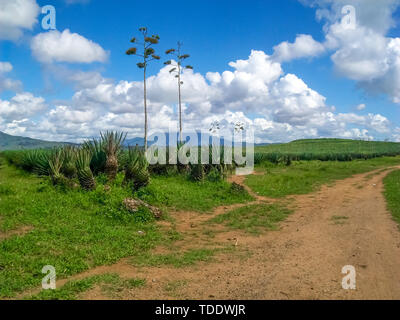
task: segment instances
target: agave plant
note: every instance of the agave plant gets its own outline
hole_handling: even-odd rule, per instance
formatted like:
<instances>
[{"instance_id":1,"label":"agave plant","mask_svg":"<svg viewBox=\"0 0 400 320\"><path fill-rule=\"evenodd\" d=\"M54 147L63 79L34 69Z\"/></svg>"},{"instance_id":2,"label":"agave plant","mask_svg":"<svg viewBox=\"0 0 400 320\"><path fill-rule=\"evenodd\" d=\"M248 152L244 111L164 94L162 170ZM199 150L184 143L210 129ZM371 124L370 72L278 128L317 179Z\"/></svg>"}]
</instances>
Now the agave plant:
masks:
<instances>
[{"instance_id":1,"label":"agave plant","mask_svg":"<svg viewBox=\"0 0 400 320\"><path fill-rule=\"evenodd\" d=\"M49 159L51 155L51 152L47 150L30 150L25 153L22 160L22 168L27 171L32 172L41 176L48 176L49 174Z\"/></svg>"},{"instance_id":2,"label":"agave plant","mask_svg":"<svg viewBox=\"0 0 400 320\"><path fill-rule=\"evenodd\" d=\"M137 147L134 148L130 147L128 152L128 156L127 161L125 168L125 183L133 183L134 190L137 190L149 184L150 180L150 175L148 169L149 165L145 156L143 152Z\"/></svg>"},{"instance_id":3,"label":"agave plant","mask_svg":"<svg viewBox=\"0 0 400 320\"><path fill-rule=\"evenodd\" d=\"M190 175L193 180L196 181L203 181L205 176L204 169L203 165L199 163L200 164L192 164L191 167Z\"/></svg>"},{"instance_id":4,"label":"agave plant","mask_svg":"<svg viewBox=\"0 0 400 320\"><path fill-rule=\"evenodd\" d=\"M63 151L61 148L60 150L56 150L50 158L48 162L49 166L49 173L51 178L54 185L63 184L66 182L66 179L62 173L61 170L64 164Z\"/></svg>"},{"instance_id":5,"label":"agave plant","mask_svg":"<svg viewBox=\"0 0 400 320\"><path fill-rule=\"evenodd\" d=\"M103 149L102 140L98 140L94 139L92 140L88 140L83 143L82 147L90 152L92 156L91 162L90 166L93 173L96 175L105 171L105 167L107 159L107 156Z\"/></svg>"},{"instance_id":6,"label":"agave plant","mask_svg":"<svg viewBox=\"0 0 400 320\"><path fill-rule=\"evenodd\" d=\"M61 159L62 157L62 162L61 173L66 177L70 179L76 177L77 173L76 164L76 160L77 148L73 146L66 146L61 149L60 154Z\"/></svg>"},{"instance_id":7,"label":"agave plant","mask_svg":"<svg viewBox=\"0 0 400 320\"><path fill-rule=\"evenodd\" d=\"M106 155L105 172L107 176L109 181L113 181L117 175L118 169L118 154L121 150L124 140L125 142L126 134L117 132L107 131L105 134L101 133L101 142L103 150Z\"/></svg>"},{"instance_id":8,"label":"agave plant","mask_svg":"<svg viewBox=\"0 0 400 320\"><path fill-rule=\"evenodd\" d=\"M95 189L96 186L94 177L92 172L90 168L91 158L91 154L85 149L81 149L77 152L76 159L76 164L78 179L83 189L87 190L91 190Z\"/></svg>"}]
</instances>

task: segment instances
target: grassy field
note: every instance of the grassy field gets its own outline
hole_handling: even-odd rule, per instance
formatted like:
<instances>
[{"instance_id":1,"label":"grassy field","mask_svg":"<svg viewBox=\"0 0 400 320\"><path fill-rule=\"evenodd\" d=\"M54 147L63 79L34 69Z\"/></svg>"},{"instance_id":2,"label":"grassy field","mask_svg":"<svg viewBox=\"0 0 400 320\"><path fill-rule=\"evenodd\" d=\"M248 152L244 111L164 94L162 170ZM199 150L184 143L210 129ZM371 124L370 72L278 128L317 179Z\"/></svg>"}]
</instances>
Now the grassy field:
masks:
<instances>
[{"instance_id":1,"label":"grassy field","mask_svg":"<svg viewBox=\"0 0 400 320\"><path fill-rule=\"evenodd\" d=\"M170 266L178 268L188 266L200 261L208 262L222 249L208 248L197 248L179 252L172 248L175 241L185 239L173 228L161 228L150 211L143 208L134 213L127 210L123 204L124 199L135 197L159 208L165 213L165 219L172 220L175 211L185 210L198 213L209 212L216 207L239 203L247 203L253 199L248 193L234 187L225 180L210 181L206 178L200 181L195 181L185 174L164 175L151 174L150 184L134 190L123 183L124 174L121 170L111 182L101 173L94 176L96 187L88 192L81 188L54 184L50 176L39 177L8 164L0 155L0 298L13 297L28 289L40 287L43 276L41 272L43 265L53 265L57 271L57 279L62 279L100 265L112 264L124 257L131 257L132 264L140 266ZM322 185L360 173L400 164L400 157L381 157L367 160L339 161L295 161L275 163L264 159L255 167L258 174L246 177L245 183L254 191L261 195L278 198L294 194L302 194L312 192ZM209 223L224 225L231 229L237 229L254 234L267 230L276 230L280 221L284 220L291 212L284 204L273 204L257 205L253 203L213 218ZM118 294L118 291L145 285L142 279L121 279L116 275L109 274L69 282L59 290L43 292L29 298L36 299L76 299L82 293L98 285L110 294ZM385 181L388 203L396 219L400 222L398 171L389 175ZM154 254L152 249L160 245L165 246L173 251L165 254ZM324 140L320 145L314 145L313 154L318 154L327 147ZM345 146L345 141L339 140L334 142ZM263 150L277 146L256 147Z\"/></svg>"},{"instance_id":2,"label":"grassy field","mask_svg":"<svg viewBox=\"0 0 400 320\"><path fill-rule=\"evenodd\" d=\"M281 204L252 204L231 211L225 214L220 215L212 219L209 223L221 223L233 229L239 229L254 234L258 234L262 230L277 230L279 222L284 220L293 212Z\"/></svg>"},{"instance_id":3,"label":"grassy field","mask_svg":"<svg viewBox=\"0 0 400 320\"><path fill-rule=\"evenodd\" d=\"M50 178L39 178L10 166L3 161L0 170L0 236L4 237L0 241L0 297L11 297L25 289L40 286L43 275L40 271L44 265L52 265L56 268L58 278L63 278L83 271L95 266L114 263L124 256L140 256L161 243L166 245L177 237L172 230L163 233L156 224L152 215L144 210L132 215L123 208L122 201L127 197L132 197L131 191L121 185L121 177L117 177L110 190L106 190L100 179L94 191L66 190L51 185ZM141 190L140 196L150 203L162 205L165 210L191 210L206 211L216 206L248 201L252 198L246 193L237 193L231 191L230 184L224 181L214 183L211 187L208 182L199 183L178 177L174 178L156 177L152 179L150 185Z\"/></svg>"},{"instance_id":4,"label":"grassy field","mask_svg":"<svg viewBox=\"0 0 400 320\"><path fill-rule=\"evenodd\" d=\"M246 184L254 191L261 195L278 198L293 194L303 194L311 192L315 190L323 184L329 183L339 179L343 179L355 174L366 172L383 167L398 165L400 164L400 157L384 157L366 160L356 160L348 162L330 161L325 162L321 161L299 161L293 162L291 166L279 165L274 165L268 162L261 163L255 169L262 174L246 176Z\"/></svg>"},{"instance_id":5,"label":"grassy field","mask_svg":"<svg viewBox=\"0 0 400 320\"><path fill-rule=\"evenodd\" d=\"M400 170L397 170L390 173L385 177L384 182L385 189L384 194L386 198L388 208L391 212L395 221L400 225Z\"/></svg>"},{"instance_id":6,"label":"grassy field","mask_svg":"<svg viewBox=\"0 0 400 320\"><path fill-rule=\"evenodd\" d=\"M150 185L135 193L141 199L153 205L161 207L166 207L170 209L195 211L204 212L211 210L213 208L222 204L227 205L240 202L252 201L252 197L245 193L237 193L228 182L224 181L216 182L203 181L202 183L194 183L181 175L172 177L158 176L154 176Z\"/></svg>"},{"instance_id":7,"label":"grassy field","mask_svg":"<svg viewBox=\"0 0 400 320\"><path fill-rule=\"evenodd\" d=\"M348 161L356 159L365 159L383 156L391 156L400 155L400 143L372 141L361 141L341 139L314 139L312 140L298 140L284 144L273 144L265 146L259 146L255 147L255 162L260 163L266 160L274 162L285 162L287 158L294 160L318 160L327 161L329 160Z\"/></svg>"}]
</instances>

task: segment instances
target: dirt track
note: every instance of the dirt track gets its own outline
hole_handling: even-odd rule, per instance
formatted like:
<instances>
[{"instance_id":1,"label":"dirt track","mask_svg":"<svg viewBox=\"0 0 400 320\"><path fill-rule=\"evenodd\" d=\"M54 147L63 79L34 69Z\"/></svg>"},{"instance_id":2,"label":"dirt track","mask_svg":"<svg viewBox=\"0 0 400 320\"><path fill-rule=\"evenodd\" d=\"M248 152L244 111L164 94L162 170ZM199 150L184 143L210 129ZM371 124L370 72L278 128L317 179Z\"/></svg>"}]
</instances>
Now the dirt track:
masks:
<instances>
[{"instance_id":1,"label":"dirt track","mask_svg":"<svg viewBox=\"0 0 400 320\"><path fill-rule=\"evenodd\" d=\"M79 278L94 274L109 272L116 272L125 277L142 277L147 279L147 285L143 288L124 292L122 298L127 299L276 299L400 299L400 233L396 224L387 210L383 194L383 178L388 172L375 171L375 175L363 174L338 182L331 186L325 186L319 191L312 194L292 197L295 211L281 226L281 230L273 232L266 232L257 237L238 232L229 231L219 232L212 241L216 244L231 244L233 239L238 239L237 254L221 254L212 262L199 263L194 266L178 269L166 266L138 268L129 263L129 259L123 260L116 265L97 268L78 276ZM185 239L180 245L184 248L197 245L202 246L206 240L201 235L201 224L211 216L187 212L176 213L177 229L185 234ZM341 270L344 265L353 265L357 272L357 290L343 290L341 285L342 275ZM82 298L95 299L106 298L98 287L85 294ZM222 207L215 210L214 215L228 211L234 207ZM238 254L249 251L251 255L240 258ZM172 290L166 290L167 283L176 285ZM269 201L260 197L256 201ZM241 178L235 177L236 182L240 182Z\"/></svg>"}]
</instances>

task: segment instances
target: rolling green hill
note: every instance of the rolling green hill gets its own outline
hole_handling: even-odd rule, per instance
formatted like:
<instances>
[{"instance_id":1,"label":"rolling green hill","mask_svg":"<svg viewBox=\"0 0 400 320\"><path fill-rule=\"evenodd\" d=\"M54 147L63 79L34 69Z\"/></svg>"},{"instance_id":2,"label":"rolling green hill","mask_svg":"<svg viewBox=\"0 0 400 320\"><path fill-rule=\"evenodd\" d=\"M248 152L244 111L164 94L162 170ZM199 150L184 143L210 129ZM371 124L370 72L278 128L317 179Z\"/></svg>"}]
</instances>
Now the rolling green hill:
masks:
<instances>
[{"instance_id":1,"label":"rolling green hill","mask_svg":"<svg viewBox=\"0 0 400 320\"><path fill-rule=\"evenodd\" d=\"M255 158L256 164L265 160L276 162L280 162L279 159L304 160L333 160L346 161L355 159L372 158L382 156L391 156L400 155L400 143L393 142L367 141L343 139L306 139L302 140L297 140L289 143L281 144L273 144L265 146L255 146Z\"/></svg>"},{"instance_id":2,"label":"rolling green hill","mask_svg":"<svg viewBox=\"0 0 400 320\"><path fill-rule=\"evenodd\" d=\"M32 149L46 148L50 148L61 145L62 145L67 143L52 142L35 139L25 137L15 136L10 135L0 132L0 151L9 150Z\"/></svg>"}]
</instances>

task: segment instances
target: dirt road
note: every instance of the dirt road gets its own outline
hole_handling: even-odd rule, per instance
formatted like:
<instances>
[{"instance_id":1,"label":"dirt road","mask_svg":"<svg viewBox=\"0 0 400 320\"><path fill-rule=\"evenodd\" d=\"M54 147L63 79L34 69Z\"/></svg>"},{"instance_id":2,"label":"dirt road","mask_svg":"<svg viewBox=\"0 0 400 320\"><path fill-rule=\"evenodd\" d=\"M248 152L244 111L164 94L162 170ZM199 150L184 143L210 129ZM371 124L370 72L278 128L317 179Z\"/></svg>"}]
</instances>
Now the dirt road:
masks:
<instances>
[{"instance_id":1,"label":"dirt road","mask_svg":"<svg viewBox=\"0 0 400 320\"><path fill-rule=\"evenodd\" d=\"M388 172L374 171L375 174L367 173L337 182L331 186L325 186L319 191L312 194L292 197L295 211L281 226L281 230L273 232L266 232L257 237L234 231L219 232L212 241L221 244L229 244L234 239L238 240L236 251L250 254L240 257L235 254L218 254L216 261L199 263L194 266L178 269L166 266L137 268L126 259L115 265L93 269L78 277L108 272L116 272L125 277L142 277L147 279L147 285L143 288L124 292L122 298L127 299L174 299L178 298L193 299L400 299L400 233L396 224L387 210L383 194L383 178ZM185 234L185 241L181 246L203 245L204 240L199 232L201 223L211 216L187 212L176 213L177 229ZM344 265L353 265L356 270L356 290L343 290L341 283L343 275L341 271ZM98 287L85 294L82 298L95 299L105 298ZM233 207L222 207L215 210L214 215L228 211ZM269 201L260 197L256 201ZM236 182L241 182L241 178L235 177Z\"/></svg>"}]
</instances>

